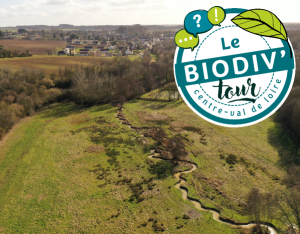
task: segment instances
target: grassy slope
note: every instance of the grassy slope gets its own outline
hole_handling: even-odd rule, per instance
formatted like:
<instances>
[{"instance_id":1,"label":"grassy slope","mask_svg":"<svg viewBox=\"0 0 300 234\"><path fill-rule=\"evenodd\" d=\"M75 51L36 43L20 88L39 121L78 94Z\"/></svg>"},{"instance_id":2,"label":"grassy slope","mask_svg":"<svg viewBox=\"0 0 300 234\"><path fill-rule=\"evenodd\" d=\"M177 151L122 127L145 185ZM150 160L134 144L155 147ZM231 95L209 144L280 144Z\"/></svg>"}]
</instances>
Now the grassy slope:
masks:
<instances>
[{"instance_id":1,"label":"grassy slope","mask_svg":"<svg viewBox=\"0 0 300 234\"><path fill-rule=\"evenodd\" d=\"M189 155L190 159L198 164L199 168L193 173L187 176L188 182L189 196L200 199L206 206L216 208L220 210L222 215L242 222L253 219L242 213L242 206L245 201L245 196L252 187L258 187L265 191L275 191L282 186L278 179L284 175L284 170L281 164L281 152L286 148L282 141L283 135L280 125L276 123L270 118L260 123L253 126L241 128L227 128L214 125L202 119L192 112L183 101L167 103L140 101L134 101L128 102L125 106L125 114L128 120L135 126L149 126L160 125L172 136L179 134L184 137L187 149L191 152ZM246 160L246 162L250 162L248 166L241 163L233 165L228 164L225 160L220 158L221 153L227 155L231 153ZM198 132L188 131L183 128L190 127L198 128ZM282 224L274 220L274 225L281 226Z\"/></svg>"},{"instance_id":2,"label":"grassy slope","mask_svg":"<svg viewBox=\"0 0 300 234\"><path fill-rule=\"evenodd\" d=\"M159 89L153 90L152 91L141 96L141 98L156 100L158 99L161 100L181 100L180 94L178 92L178 90L175 82L173 82L166 84L164 87ZM178 94L179 95L179 99L178 96Z\"/></svg>"},{"instance_id":3,"label":"grassy slope","mask_svg":"<svg viewBox=\"0 0 300 234\"><path fill-rule=\"evenodd\" d=\"M0 232L8 233L153 233L152 222L147 222L150 216L157 219L159 224L164 223L165 233L240 233L228 226L215 222L207 212L202 212L198 219L184 220L174 218L194 209L190 203L181 200L181 192L173 187L175 180L171 177L164 180L155 180L153 192L143 187L148 194L143 202L129 201L129 197L133 194L128 185L114 183L123 178L131 177L134 182L141 181L142 177L149 178L153 175L148 173L146 161L148 152L144 152L143 145L133 139L139 136L126 126L120 125L119 121L115 118L116 108L109 105L91 107L86 109L77 107L71 104L59 104L52 107L23 122L10 133L0 150ZM103 152L89 153L89 147L95 145L103 145L108 153L109 149L117 150L121 154L110 164L112 157ZM104 175L97 179L97 169L104 168ZM138 227L146 221L148 226ZM180 229L176 229L180 224L184 226Z\"/></svg>"}]
</instances>

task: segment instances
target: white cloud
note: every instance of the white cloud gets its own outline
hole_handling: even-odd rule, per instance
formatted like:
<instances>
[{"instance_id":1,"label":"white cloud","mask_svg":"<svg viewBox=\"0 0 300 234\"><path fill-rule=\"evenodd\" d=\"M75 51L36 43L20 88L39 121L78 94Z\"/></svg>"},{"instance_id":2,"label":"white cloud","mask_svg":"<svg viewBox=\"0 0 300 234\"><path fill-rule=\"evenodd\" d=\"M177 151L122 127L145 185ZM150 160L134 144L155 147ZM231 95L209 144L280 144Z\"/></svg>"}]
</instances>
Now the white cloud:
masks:
<instances>
[{"instance_id":1,"label":"white cloud","mask_svg":"<svg viewBox=\"0 0 300 234\"><path fill-rule=\"evenodd\" d=\"M27 0L22 3L24 4L12 5L8 5L7 8L11 10L20 10L36 8L40 7L45 1L45 0L28 1Z\"/></svg>"},{"instance_id":2,"label":"white cloud","mask_svg":"<svg viewBox=\"0 0 300 234\"><path fill-rule=\"evenodd\" d=\"M126 0L124 1L112 1L111 5L120 6L136 5L139 5L149 3L149 1L145 0ZM152 0L151 4L153 2Z\"/></svg>"},{"instance_id":3,"label":"white cloud","mask_svg":"<svg viewBox=\"0 0 300 234\"><path fill-rule=\"evenodd\" d=\"M182 24L185 16L189 12L198 9L209 9L215 5L219 5L225 8L231 7L252 8L262 8L270 10L274 13L284 22L300 22L300 18L296 7L290 7L295 5L295 0L285 0L284 6L279 2L268 0L263 1L259 0L246 0L242 1L238 0L211 0L204 1L194 0L114 0L110 1L106 0L22 0L21 3L15 4L9 3L5 4L1 4L0 13L0 26L17 25L29 25L40 24L57 25L63 23L78 25L100 25L113 24L118 25L133 24L137 23L142 24Z\"/></svg>"},{"instance_id":4,"label":"white cloud","mask_svg":"<svg viewBox=\"0 0 300 234\"><path fill-rule=\"evenodd\" d=\"M71 0L47 0L45 3L45 5L65 5L71 3Z\"/></svg>"}]
</instances>

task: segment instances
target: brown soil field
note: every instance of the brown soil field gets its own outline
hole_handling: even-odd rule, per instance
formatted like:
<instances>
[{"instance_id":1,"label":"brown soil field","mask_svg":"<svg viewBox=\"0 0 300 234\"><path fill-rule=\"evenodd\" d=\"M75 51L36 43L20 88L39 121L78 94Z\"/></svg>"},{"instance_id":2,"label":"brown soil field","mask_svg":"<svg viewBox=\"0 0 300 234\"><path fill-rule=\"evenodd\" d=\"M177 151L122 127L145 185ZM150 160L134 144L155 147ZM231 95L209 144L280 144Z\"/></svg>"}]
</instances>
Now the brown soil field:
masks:
<instances>
[{"instance_id":1,"label":"brown soil field","mask_svg":"<svg viewBox=\"0 0 300 234\"><path fill-rule=\"evenodd\" d=\"M66 41L62 41L42 40L35 40L15 39L1 39L0 42L6 49L17 50L20 52L24 52L28 49L30 54L37 55L47 55L47 51L48 49L57 47L58 48L63 48L67 45Z\"/></svg>"},{"instance_id":2,"label":"brown soil field","mask_svg":"<svg viewBox=\"0 0 300 234\"><path fill-rule=\"evenodd\" d=\"M29 67L33 69L38 69L43 70L48 76L52 73L57 73L60 67L71 66L73 66L77 64L82 64L86 65L89 64L97 63L101 60L106 59L112 59L110 58L89 57L69 56L41 56L35 55L37 56L28 57L4 58L0 59L0 67L7 67L11 69L13 71L15 71L22 68L23 67Z\"/></svg>"},{"instance_id":3,"label":"brown soil field","mask_svg":"<svg viewBox=\"0 0 300 234\"><path fill-rule=\"evenodd\" d=\"M0 39L0 45L3 45L6 49L17 50L20 52L24 52L28 49L30 54L35 55L48 55L47 50L51 48L56 48L60 49L64 48L68 45L70 45L65 41L44 40L35 40L15 39ZM88 45L72 45L76 48L85 48L83 47ZM95 45L93 45L93 49L94 48L98 47Z\"/></svg>"}]
</instances>

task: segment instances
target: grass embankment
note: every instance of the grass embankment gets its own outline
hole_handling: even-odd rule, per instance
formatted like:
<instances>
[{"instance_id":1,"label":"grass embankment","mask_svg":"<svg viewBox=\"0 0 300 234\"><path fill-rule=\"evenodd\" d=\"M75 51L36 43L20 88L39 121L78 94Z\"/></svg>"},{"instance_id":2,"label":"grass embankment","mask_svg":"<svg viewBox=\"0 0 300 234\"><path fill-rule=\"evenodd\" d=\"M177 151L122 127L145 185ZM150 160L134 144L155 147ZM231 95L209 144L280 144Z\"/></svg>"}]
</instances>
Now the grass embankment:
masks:
<instances>
[{"instance_id":1,"label":"grass embankment","mask_svg":"<svg viewBox=\"0 0 300 234\"><path fill-rule=\"evenodd\" d=\"M244 212L245 199L246 195L252 187L258 187L263 191L275 192L279 189L283 188L280 180L284 175L283 156L290 154L285 140L287 139L286 135L278 123L274 122L271 117L266 120L253 126L241 128L227 128L218 126L210 123L202 119L192 112L183 101L176 101L167 103L140 101L135 100L125 104L125 114L130 123L135 126L161 126L170 136L179 135L184 138L186 148L190 153L188 157L200 167L195 172L191 173L186 176L190 197L199 199L205 207L215 208L221 211L221 216L242 222L254 220ZM227 159L230 154L234 155L235 163ZM273 223L278 227L284 225L275 220Z\"/></svg>"},{"instance_id":2,"label":"grass embankment","mask_svg":"<svg viewBox=\"0 0 300 234\"><path fill-rule=\"evenodd\" d=\"M182 100L182 99L179 93L176 85L175 82L173 82L166 84L164 87L157 89L154 90L141 96L142 99L146 99L147 100L151 99L152 100L168 101L175 100Z\"/></svg>"},{"instance_id":3,"label":"grass embankment","mask_svg":"<svg viewBox=\"0 0 300 234\"><path fill-rule=\"evenodd\" d=\"M138 134L120 123L115 117L117 109L109 105L97 106L89 108L81 108L71 104L54 105L38 114L23 121L7 136L0 149L0 232L7 233L151 233L158 229L167 233L239 233L239 231L228 226L214 221L208 212L199 212L188 202L182 201L180 191L173 187L176 181L170 176L165 179L150 181L153 176L148 170L147 157L149 153ZM128 112L133 115L143 102L127 104L134 109ZM183 214L190 214L191 219L183 219Z\"/></svg>"}]
</instances>

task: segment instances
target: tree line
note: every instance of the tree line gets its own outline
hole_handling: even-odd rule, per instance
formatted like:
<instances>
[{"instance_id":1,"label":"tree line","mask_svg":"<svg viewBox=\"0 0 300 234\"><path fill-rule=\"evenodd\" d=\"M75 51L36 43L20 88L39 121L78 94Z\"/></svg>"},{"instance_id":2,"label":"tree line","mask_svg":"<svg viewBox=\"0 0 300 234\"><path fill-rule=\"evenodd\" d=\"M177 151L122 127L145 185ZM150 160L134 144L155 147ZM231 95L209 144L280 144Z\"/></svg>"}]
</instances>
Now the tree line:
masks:
<instances>
[{"instance_id":1,"label":"tree line","mask_svg":"<svg viewBox=\"0 0 300 234\"><path fill-rule=\"evenodd\" d=\"M276 115L277 119L282 125L289 133L289 134L297 145L298 145L295 150L295 155L293 155L293 162L289 162L291 163L300 164L300 153L299 149L300 135L300 59L300 52L295 52L296 63L295 72L295 77L293 86L291 91L288 97L282 106L279 110ZM300 30L296 30L290 31L288 33L294 49L300 49Z\"/></svg>"},{"instance_id":2,"label":"tree line","mask_svg":"<svg viewBox=\"0 0 300 234\"><path fill-rule=\"evenodd\" d=\"M248 194L246 198L246 202L245 209L254 219L256 225L254 229L255 233L268 234L268 230L264 224L269 224L276 220L280 221L289 227L283 232L291 234L299 234L300 226L300 166L296 166L294 165L289 168L287 175L283 178L281 182L287 187L281 191L264 192L259 188L252 188Z\"/></svg>"},{"instance_id":3,"label":"tree line","mask_svg":"<svg viewBox=\"0 0 300 234\"><path fill-rule=\"evenodd\" d=\"M5 49L3 45L1 45L0 48L0 58L5 58L22 57L28 57L33 55L29 53L29 50L27 50L24 52L19 52L19 51L15 49L16 50Z\"/></svg>"},{"instance_id":4,"label":"tree line","mask_svg":"<svg viewBox=\"0 0 300 234\"><path fill-rule=\"evenodd\" d=\"M81 105L90 105L114 102L123 103L128 100L140 97L144 93L163 86L167 83L174 81L172 66L172 59L174 55L175 47L174 41L162 43L157 62L152 62L152 58L150 53L146 52L142 59L131 60L127 57L115 57L111 59L100 58L99 63L90 65L79 65L72 67L65 67L47 77L43 71L28 69L30 68L23 68L15 72L6 67L0 69L0 139L8 132L19 119L33 114L44 106L54 102L66 100L75 102ZM171 51L169 44L174 46ZM168 48L166 54L164 48Z\"/></svg>"}]
</instances>

